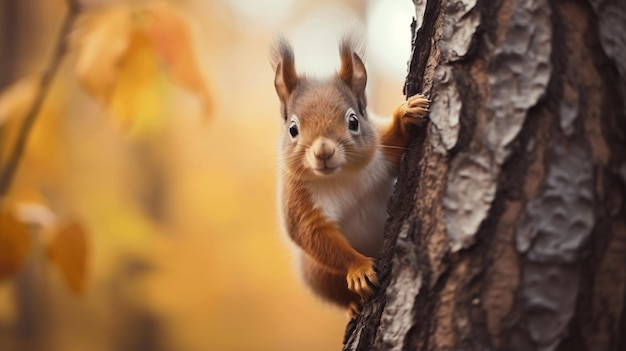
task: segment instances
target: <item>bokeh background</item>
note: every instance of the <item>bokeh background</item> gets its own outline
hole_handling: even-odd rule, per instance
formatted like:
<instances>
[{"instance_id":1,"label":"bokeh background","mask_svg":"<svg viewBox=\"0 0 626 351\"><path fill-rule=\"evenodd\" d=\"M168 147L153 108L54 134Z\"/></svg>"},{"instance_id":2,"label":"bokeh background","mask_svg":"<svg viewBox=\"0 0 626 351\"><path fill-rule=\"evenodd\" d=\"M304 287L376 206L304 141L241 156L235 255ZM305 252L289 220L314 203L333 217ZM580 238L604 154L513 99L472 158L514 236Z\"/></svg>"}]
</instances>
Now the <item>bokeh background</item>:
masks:
<instances>
[{"instance_id":1,"label":"bokeh background","mask_svg":"<svg viewBox=\"0 0 626 351\"><path fill-rule=\"evenodd\" d=\"M83 1L81 17L72 31L70 45L31 132L19 171L1 207L24 226L17 232L30 237L16 271L0 276L0 350L339 350L347 320L346 313L318 300L298 282L287 247L279 233L275 203L276 141L280 129L279 106L269 62L269 46L280 32L294 44L297 69L313 74L332 74L338 66L337 40L347 31L356 28L364 34L370 110L386 116L403 100L402 89L410 47L410 25L414 9L411 0L329 1L322 0L120 1ZM0 154L3 168L37 87L29 82L49 64L67 7L64 0L0 0ZM182 73L167 53L189 50ZM0 222L0 238L10 235L7 221ZM124 39L127 45L125 54L111 54ZM139 35L144 24L160 35ZM151 18L143 9L156 9ZM72 269L84 264L84 273ZM87 244L76 248L75 239Z\"/></svg>"}]
</instances>

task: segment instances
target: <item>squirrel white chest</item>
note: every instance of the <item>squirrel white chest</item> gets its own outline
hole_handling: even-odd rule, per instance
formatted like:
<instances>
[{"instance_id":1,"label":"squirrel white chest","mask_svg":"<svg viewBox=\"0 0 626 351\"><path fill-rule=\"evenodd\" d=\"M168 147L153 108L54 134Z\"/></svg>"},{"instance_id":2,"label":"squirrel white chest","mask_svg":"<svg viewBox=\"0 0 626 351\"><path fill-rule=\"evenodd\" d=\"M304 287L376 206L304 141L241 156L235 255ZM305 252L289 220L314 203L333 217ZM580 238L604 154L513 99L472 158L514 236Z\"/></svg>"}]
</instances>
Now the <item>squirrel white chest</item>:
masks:
<instances>
[{"instance_id":1,"label":"squirrel white chest","mask_svg":"<svg viewBox=\"0 0 626 351\"><path fill-rule=\"evenodd\" d=\"M382 245L384 224L387 218L387 203L392 190L395 179L391 173L390 166L378 150L374 158L366 168L361 171L335 178L321 184L311 194L316 207L321 210L328 220L338 224L342 232L353 248L365 255L372 257L376 257Z\"/></svg>"}]
</instances>

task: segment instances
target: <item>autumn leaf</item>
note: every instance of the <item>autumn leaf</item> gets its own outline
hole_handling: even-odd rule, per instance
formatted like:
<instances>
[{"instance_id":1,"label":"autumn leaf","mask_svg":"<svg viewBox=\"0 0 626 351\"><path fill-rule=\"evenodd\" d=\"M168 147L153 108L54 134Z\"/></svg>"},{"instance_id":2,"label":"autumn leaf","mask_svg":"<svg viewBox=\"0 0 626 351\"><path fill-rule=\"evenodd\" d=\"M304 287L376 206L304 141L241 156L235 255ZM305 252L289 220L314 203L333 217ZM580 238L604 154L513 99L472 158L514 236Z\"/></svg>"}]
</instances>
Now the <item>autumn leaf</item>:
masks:
<instances>
[{"instance_id":1,"label":"autumn leaf","mask_svg":"<svg viewBox=\"0 0 626 351\"><path fill-rule=\"evenodd\" d=\"M12 118L21 117L25 116L28 110L34 101L40 82L39 77L28 77L18 81L1 92L0 93L0 125L2 125Z\"/></svg>"},{"instance_id":2,"label":"autumn leaf","mask_svg":"<svg viewBox=\"0 0 626 351\"><path fill-rule=\"evenodd\" d=\"M7 211L0 212L0 281L14 276L19 270L29 250L31 241L28 230L24 224L19 222L11 213Z\"/></svg>"},{"instance_id":3,"label":"autumn leaf","mask_svg":"<svg viewBox=\"0 0 626 351\"><path fill-rule=\"evenodd\" d=\"M78 36L78 51L76 65L76 73L79 80L86 90L109 109L126 127L135 123L140 119L144 125L151 118L159 118L163 113L167 92L167 80L163 79L164 74L188 89L201 99L205 112L209 111L211 104L210 95L194 56L191 39L185 16L170 4L157 2L142 6L121 5L87 19L82 27Z\"/></svg>"},{"instance_id":4,"label":"autumn leaf","mask_svg":"<svg viewBox=\"0 0 626 351\"><path fill-rule=\"evenodd\" d=\"M128 6L117 6L100 15L93 15L87 19L78 33L82 33L77 38L79 49L75 69L77 75L85 90L105 105L109 103L118 77L119 65L126 53L130 44L130 32L133 28Z\"/></svg>"},{"instance_id":5,"label":"autumn leaf","mask_svg":"<svg viewBox=\"0 0 626 351\"><path fill-rule=\"evenodd\" d=\"M35 202L48 203L40 194L29 198L24 198L16 195L33 192L37 193L44 189L48 189L65 179L68 167L68 147L64 136L70 103L70 92L61 79L56 79L47 89L45 98L37 112L38 116L28 135L24 151L19 166L18 172L12 182L9 194L11 198L10 203L15 204L23 202ZM3 134L0 148L4 153L1 157L6 164L9 156L13 151L23 124L21 118L9 121ZM2 164L0 168L6 165Z\"/></svg>"},{"instance_id":6,"label":"autumn leaf","mask_svg":"<svg viewBox=\"0 0 626 351\"><path fill-rule=\"evenodd\" d=\"M175 80L177 80L195 93L202 99L205 111L210 111L211 107L211 100L209 92L204 82L201 77L200 70L195 59L191 37L187 26L185 17L182 12L176 10L166 3L156 3L150 8L150 12L149 20L145 27L146 32L154 44L156 50L165 61L169 72Z\"/></svg>"},{"instance_id":7,"label":"autumn leaf","mask_svg":"<svg viewBox=\"0 0 626 351\"><path fill-rule=\"evenodd\" d=\"M75 293L80 294L84 291L86 281L87 259L87 235L85 229L77 222L73 222L61 228L56 232L46 248L48 257L57 267L60 270L61 274L71 290Z\"/></svg>"},{"instance_id":8,"label":"autumn leaf","mask_svg":"<svg viewBox=\"0 0 626 351\"><path fill-rule=\"evenodd\" d=\"M141 32L135 32L131 35L130 43L126 57L119 65L119 75L110 100L109 106L110 110L118 119L120 126L132 132L146 134L159 129L165 118L165 114L168 110L166 102L169 101L167 92L169 91L163 72L161 72L155 59L154 49L145 34Z\"/></svg>"}]
</instances>

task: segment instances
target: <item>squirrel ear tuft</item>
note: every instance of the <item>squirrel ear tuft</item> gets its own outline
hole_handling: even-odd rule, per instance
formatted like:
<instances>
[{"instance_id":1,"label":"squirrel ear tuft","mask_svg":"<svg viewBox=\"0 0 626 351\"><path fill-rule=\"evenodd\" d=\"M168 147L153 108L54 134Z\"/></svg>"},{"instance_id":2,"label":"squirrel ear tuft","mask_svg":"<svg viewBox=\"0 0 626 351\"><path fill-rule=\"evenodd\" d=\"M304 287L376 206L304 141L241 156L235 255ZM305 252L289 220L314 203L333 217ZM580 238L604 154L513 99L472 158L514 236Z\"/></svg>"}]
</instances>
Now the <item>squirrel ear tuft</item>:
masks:
<instances>
[{"instance_id":1,"label":"squirrel ear tuft","mask_svg":"<svg viewBox=\"0 0 626 351\"><path fill-rule=\"evenodd\" d=\"M281 102L285 103L297 84L298 78L295 68L295 65L293 51L290 44L282 37L280 37L272 50L272 64L275 70L275 78L274 83L276 90Z\"/></svg>"},{"instance_id":2,"label":"squirrel ear tuft","mask_svg":"<svg viewBox=\"0 0 626 351\"><path fill-rule=\"evenodd\" d=\"M365 66L359 55L355 52L354 41L353 37L347 37L342 40L340 47L341 67L339 72L339 76L356 96L361 106L365 106L365 89L367 81L367 74Z\"/></svg>"}]
</instances>

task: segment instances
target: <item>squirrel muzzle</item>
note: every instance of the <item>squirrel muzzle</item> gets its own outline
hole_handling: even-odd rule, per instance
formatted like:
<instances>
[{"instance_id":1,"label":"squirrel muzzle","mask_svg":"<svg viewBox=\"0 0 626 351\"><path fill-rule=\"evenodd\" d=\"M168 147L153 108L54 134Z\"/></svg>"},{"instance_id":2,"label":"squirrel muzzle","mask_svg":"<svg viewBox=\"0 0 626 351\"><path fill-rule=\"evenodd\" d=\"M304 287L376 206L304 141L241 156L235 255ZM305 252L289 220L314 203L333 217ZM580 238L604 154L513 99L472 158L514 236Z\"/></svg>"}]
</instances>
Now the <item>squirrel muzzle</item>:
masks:
<instances>
[{"instance_id":1,"label":"squirrel muzzle","mask_svg":"<svg viewBox=\"0 0 626 351\"><path fill-rule=\"evenodd\" d=\"M339 171L345 160L340 148L335 141L324 137L318 137L312 144L307 153L307 164L316 175L329 175Z\"/></svg>"}]
</instances>

